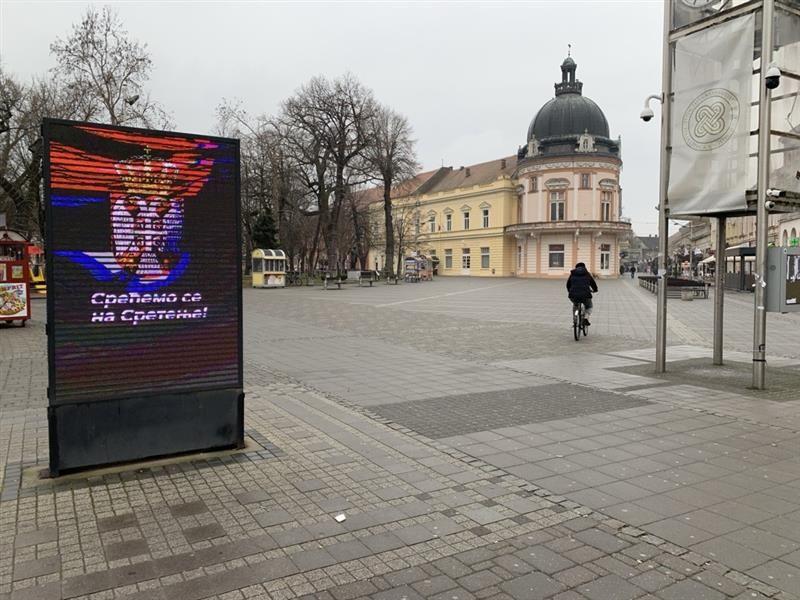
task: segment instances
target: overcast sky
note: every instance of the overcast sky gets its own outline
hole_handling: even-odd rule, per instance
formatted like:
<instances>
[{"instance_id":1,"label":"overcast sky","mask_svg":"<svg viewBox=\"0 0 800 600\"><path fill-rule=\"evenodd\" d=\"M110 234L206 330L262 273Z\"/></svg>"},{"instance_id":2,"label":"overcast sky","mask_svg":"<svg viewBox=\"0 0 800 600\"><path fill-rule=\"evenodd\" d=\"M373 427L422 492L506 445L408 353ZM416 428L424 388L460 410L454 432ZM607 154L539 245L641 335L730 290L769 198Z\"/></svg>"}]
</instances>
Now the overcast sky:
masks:
<instances>
[{"instance_id":1,"label":"overcast sky","mask_svg":"<svg viewBox=\"0 0 800 600\"><path fill-rule=\"evenodd\" d=\"M513 154L526 140L527 127L539 108L553 96L553 83L561 78L559 67L570 43L585 94L599 104L608 118L612 137L622 136L623 213L631 219L639 235L657 232L658 156L659 134L658 118L645 125L638 117L645 96L660 91L660 65L663 5L659 0L558 2L424 3L112 2L131 36L147 44L155 65L149 89L171 114L178 130L201 133L214 131L216 107L223 98L240 99L252 114L277 112L280 102L312 76L322 74L333 78L349 70L374 91L378 99L408 116L418 139L418 155L425 169L473 164ZM0 0L0 56L5 70L25 79L45 72L54 65L48 47L55 38L66 35L85 10L88 2L44 2Z\"/></svg>"}]
</instances>

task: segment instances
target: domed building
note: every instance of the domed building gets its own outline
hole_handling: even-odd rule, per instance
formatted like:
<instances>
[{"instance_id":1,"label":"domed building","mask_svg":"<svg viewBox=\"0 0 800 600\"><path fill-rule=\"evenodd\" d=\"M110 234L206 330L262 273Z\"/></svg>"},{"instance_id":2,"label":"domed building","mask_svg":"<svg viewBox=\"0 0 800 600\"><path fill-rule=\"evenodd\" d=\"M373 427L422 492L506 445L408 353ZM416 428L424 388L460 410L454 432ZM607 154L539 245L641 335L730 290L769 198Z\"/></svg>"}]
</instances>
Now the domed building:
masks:
<instances>
[{"instance_id":1,"label":"domed building","mask_svg":"<svg viewBox=\"0 0 800 600\"><path fill-rule=\"evenodd\" d=\"M564 276L576 262L584 262L591 271L601 276L614 276L618 274L620 239L629 235L630 223L621 220L621 191L619 180L622 163L620 155L620 141L611 139L607 119L598 105L583 94L583 83L576 78L577 63L569 56L561 65L562 81L555 84L555 96L541 107L528 127L527 144L518 151L518 162L513 177L518 182L520 195L518 221L505 229L517 239L518 255L517 275Z\"/></svg>"},{"instance_id":2,"label":"domed building","mask_svg":"<svg viewBox=\"0 0 800 600\"><path fill-rule=\"evenodd\" d=\"M418 251L439 258L439 275L547 277L564 278L576 262L584 262L597 277L618 277L620 241L629 235L631 227L622 217L619 177L622 165L619 140L611 139L607 119L599 106L583 94L583 83L576 78L577 64L568 56L561 65L561 81L555 84L555 96L540 108L528 127L526 144L514 155L460 168L446 167L420 174L400 189L399 196L393 201L396 225L403 233L402 252ZM381 270L387 260L377 246L371 253L370 264ZM375 205L376 224L383 221L379 200ZM382 195L376 189L375 200Z\"/></svg>"}]
</instances>

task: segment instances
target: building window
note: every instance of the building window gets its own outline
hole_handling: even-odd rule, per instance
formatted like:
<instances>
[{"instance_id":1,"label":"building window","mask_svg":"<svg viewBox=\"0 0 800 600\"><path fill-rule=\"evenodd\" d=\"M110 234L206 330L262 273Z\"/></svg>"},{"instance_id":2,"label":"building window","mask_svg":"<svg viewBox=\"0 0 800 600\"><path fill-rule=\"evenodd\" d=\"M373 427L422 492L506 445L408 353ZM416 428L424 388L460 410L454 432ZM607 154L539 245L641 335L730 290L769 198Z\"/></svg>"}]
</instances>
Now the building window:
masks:
<instances>
[{"instance_id":1,"label":"building window","mask_svg":"<svg viewBox=\"0 0 800 600\"><path fill-rule=\"evenodd\" d=\"M445 228L447 232L452 231L452 216L451 214L447 214L446 216L445 214Z\"/></svg>"},{"instance_id":2,"label":"building window","mask_svg":"<svg viewBox=\"0 0 800 600\"><path fill-rule=\"evenodd\" d=\"M601 197L601 221L611 221L611 213L612 197L611 192L602 192Z\"/></svg>"},{"instance_id":3,"label":"building window","mask_svg":"<svg viewBox=\"0 0 800 600\"><path fill-rule=\"evenodd\" d=\"M490 247L481 247L481 269L488 269L490 265Z\"/></svg>"},{"instance_id":4,"label":"building window","mask_svg":"<svg viewBox=\"0 0 800 600\"><path fill-rule=\"evenodd\" d=\"M468 230L470 227L470 215L469 211L465 211L463 214L463 226L464 230Z\"/></svg>"},{"instance_id":5,"label":"building window","mask_svg":"<svg viewBox=\"0 0 800 600\"><path fill-rule=\"evenodd\" d=\"M462 248L462 269L469 270L471 266L470 248Z\"/></svg>"},{"instance_id":6,"label":"building window","mask_svg":"<svg viewBox=\"0 0 800 600\"><path fill-rule=\"evenodd\" d=\"M415 231L415 235L419 236L420 232L420 221L421 217L418 211L414 216Z\"/></svg>"},{"instance_id":7,"label":"building window","mask_svg":"<svg viewBox=\"0 0 800 600\"><path fill-rule=\"evenodd\" d=\"M435 221L435 215L430 215L428 219L429 231L430 233L434 233L435 231L436 226Z\"/></svg>"},{"instance_id":8,"label":"building window","mask_svg":"<svg viewBox=\"0 0 800 600\"><path fill-rule=\"evenodd\" d=\"M482 208L482 224L483 228L488 228L489 226L489 210L488 208L484 208L483 210Z\"/></svg>"},{"instance_id":9,"label":"building window","mask_svg":"<svg viewBox=\"0 0 800 600\"><path fill-rule=\"evenodd\" d=\"M591 175L588 173L580 173L580 189L587 189L591 188Z\"/></svg>"},{"instance_id":10,"label":"building window","mask_svg":"<svg viewBox=\"0 0 800 600\"><path fill-rule=\"evenodd\" d=\"M550 244L548 248L549 252L549 268L563 268L564 266L565 255L564 244Z\"/></svg>"},{"instance_id":11,"label":"building window","mask_svg":"<svg viewBox=\"0 0 800 600\"><path fill-rule=\"evenodd\" d=\"M517 249L517 271L521 273L522 267L522 250L523 250L522 246L518 246Z\"/></svg>"},{"instance_id":12,"label":"building window","mask_svg":"<svg viewBox=\"0 0 800 600\"><path fill-rule=\"evenodd\" d=\"M550 221L558 221L565 220L565 192L561 191L550 191Z\"/></svg>"},{"instance_id":13,"label":"building window","mask_svg":"<svg viewBox=\"0 0 800 600\"><path fill-rule=\"evenodd\" d=\"M445 268L448 269L452 269L453 263L453 253L452 249L445 249Z\"/></svg>"},{"instance_id":14,"label":"building window","mask_svg":"<svg viewBox=\"0 0 800 600\"><path fill-rule=\"evenodd\" d=\"M610 244L601 244L600 249L601 250L600 257L600 270L610 270L610 264L611 248Z\"/></svg>"},{"instance_id":15,"label":"building window","mask_svg":"<svg viewBox=\"0 0 800 600\"><path fill-rule=\"evenodd\" d=\"M533 192L537 192L538 190L538 177L532 177L530 180L530 191Z\"/></svg>"}]
</instances>

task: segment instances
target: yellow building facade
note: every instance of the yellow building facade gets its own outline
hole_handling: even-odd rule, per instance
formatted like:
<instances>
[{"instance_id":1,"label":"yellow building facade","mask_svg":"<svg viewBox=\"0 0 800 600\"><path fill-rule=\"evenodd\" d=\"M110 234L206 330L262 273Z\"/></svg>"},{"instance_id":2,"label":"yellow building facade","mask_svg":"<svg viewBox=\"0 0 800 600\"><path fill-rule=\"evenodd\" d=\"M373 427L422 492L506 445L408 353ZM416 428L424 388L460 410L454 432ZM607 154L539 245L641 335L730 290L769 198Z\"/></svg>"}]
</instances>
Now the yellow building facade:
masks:
<instances>
[{"instance_id":1,"label":"yellow building facade","mask_svg":"<svg viewBox=\"0 0 800 600\"><path fill-rule=\"evenodd\" d=\"M555 96L539 110L530 125L526 142L515 155L457 169L448 167L420 174L412 187L393 200L393 209L400 227L410 227L410 231L404 231L406 249L438 257L438 275L565 278L577 262L584 262L597 277L618 277L620 243L630 232L630 223L623 219L619 178L622 165L619 140L610 139L605 116L596 104L582 95L582 83L575 78L577 64L568 57L561 66L562 81L555 84ZM383 248L372 249L371 263L381 270L385 263ZM372 211L376 219L383 218L379 202Z\"/></svg>"}]
</instances>

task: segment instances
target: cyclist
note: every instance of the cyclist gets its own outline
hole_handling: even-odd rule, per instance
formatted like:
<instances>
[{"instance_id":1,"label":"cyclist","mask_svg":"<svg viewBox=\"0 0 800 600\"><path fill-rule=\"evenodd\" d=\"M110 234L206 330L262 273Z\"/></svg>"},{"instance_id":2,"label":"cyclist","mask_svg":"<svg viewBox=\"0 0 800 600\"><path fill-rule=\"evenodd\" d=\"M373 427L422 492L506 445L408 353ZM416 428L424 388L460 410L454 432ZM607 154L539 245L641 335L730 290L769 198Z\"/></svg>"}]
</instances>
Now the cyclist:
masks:
<instances>
[{"instance_id":1,"label":"cyclist","mask_svg":"<svg viewBox=\"0 0 800 600\"><path fill-rule=\"evenodd\" d=\"M587 326L591 325L587 317L591 315L592 307L592 292L598 292L597 284L583 262L579 262L571 272L566 284L569 299L575 304L582 303L585 308L585 317L583 325Z\"/></svg>"}]
</instances>

